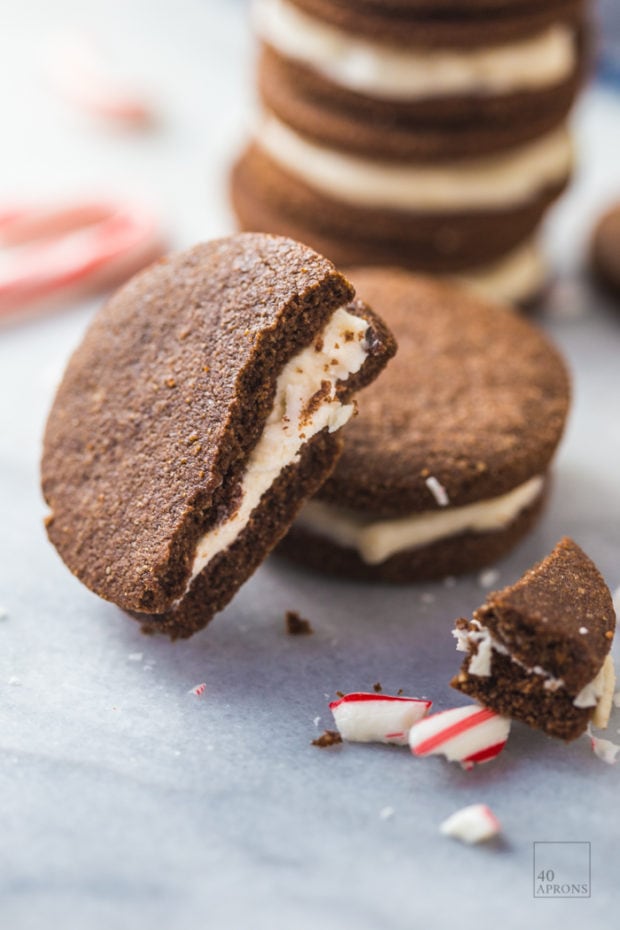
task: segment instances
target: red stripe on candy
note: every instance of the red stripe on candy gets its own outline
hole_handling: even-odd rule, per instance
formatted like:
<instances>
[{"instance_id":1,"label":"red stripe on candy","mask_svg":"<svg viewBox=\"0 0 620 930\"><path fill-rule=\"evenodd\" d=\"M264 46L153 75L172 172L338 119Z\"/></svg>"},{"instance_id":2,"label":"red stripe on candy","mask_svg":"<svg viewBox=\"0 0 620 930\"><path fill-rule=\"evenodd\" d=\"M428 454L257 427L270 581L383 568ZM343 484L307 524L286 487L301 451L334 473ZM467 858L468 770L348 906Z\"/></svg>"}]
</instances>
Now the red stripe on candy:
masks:
<instances>
[{"instance_id":1,"label":"red stripe on candy","mask_svg":"<svg viewBox=\"0 0 620 930\"><path fill-rule=\"evenodd\" d=\"M482 709L468 717L459 721L435 734L429 737L417 746L412 749L414 755L423 755L428 753L449 740L487 720L497 716L494 712L483 707Z\"/></svg>"},{"instance_id":2,"label":"red stripe on candy","mask_svg":"<svg viewBox=\"0 0 620 930\"><path fill-rule=\"evenodd\" d=\"M485 748L468 756L462 761L467 762L476 762L478 763L490 760L499 754L506 744L506 740Z\"/></svg>"}]
</instances>

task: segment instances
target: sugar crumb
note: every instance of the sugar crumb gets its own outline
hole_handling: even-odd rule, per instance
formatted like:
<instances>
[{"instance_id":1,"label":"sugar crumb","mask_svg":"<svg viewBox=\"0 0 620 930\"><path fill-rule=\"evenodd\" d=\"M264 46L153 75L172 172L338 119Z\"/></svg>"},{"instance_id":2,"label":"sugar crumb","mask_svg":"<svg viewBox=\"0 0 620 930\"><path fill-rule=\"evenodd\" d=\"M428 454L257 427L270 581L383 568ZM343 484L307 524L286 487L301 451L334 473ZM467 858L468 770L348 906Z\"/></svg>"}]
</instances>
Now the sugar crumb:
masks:
<instances>
[{"instance_id":1,"label":"sugar crumb","mask_svg":"<svg viewBox=\"0 0 620 930\"><path fill-rule=\"evenodd\" d=\"M450 504L449 497L445 488L438 480L436 477L431 475L425 478L425 483L429 491L430 491L436 502L441 507L445 507Z\"/></svg>"},{"instance_id":2,"label":"sugar crumb","mask_svg":"<svg viewBox=\"0 0 620 930\"><path fill-rule=\"evenodd\" d=\"M478 576L478 583L480 587L488 589L494 586L499 579L500 575L498 571L494 569L489 569L481 572Z\"/></svg>"}]
</instances>

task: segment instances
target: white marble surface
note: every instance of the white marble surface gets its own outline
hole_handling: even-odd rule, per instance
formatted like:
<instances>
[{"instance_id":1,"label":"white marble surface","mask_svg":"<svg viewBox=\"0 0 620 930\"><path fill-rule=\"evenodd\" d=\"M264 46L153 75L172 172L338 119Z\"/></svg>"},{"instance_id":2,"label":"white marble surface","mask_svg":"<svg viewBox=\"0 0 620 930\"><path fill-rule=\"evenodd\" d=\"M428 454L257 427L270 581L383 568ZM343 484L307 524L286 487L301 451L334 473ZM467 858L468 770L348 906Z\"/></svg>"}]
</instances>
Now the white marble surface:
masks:
<instances>
[{"instance_id":1,"label":"white marble surface","mask_svg":"<svg viewBox=\"0 0 620 930\"><path fill-rule=\"evenodd\" d=\"M516 725L505 753L495 762L468 774L438 759L413 760L405 749L354 746L321 752L308 744L329 721L327 695L373 685L431 695L439 708L461 700L446 685L458 662L450 632L453 618L471 611L484 597L476 578L461 579L455 587L358 588L267 563L206 632L179 645L141 636L138 626L82 588L68 573L45 538L37 475L41 429L56 378L97 304L93 303L0 330L0 604L8 614L0 622L0 926L17 930L61 926L66 930L165 930L203 925L211 930L403 930L457 926L608 928L618 921L617 826L620 769L596 760L586 739L568 747ZM159 208L176 247L231 229L225 206L225 165L243 134L248 111L248 44L238 5L229 0L22 2L4 10L0 35L1 197L55 197L78 191L137 193ZM598 561L611 586L620 586L620 417L620 315L590 291L579 275L583 241L592 217L614 190L620 195L620 105L602 94L590 94L578 117L583 164L576 187L556 213L547 234L560 279L543 320L567 354L575 376L575 409L557 463L555 487L547 517L527 542L499 566L501 584L510 582L568 532ZM160 129L147 136L107 131L51 96L42 79L41 59L49 30L78 22L92 28L153 90L163 109ZM537 900L532 897L532 842L538 840L575 840L592 842L592 898L585 900ZM505 826L505 842L486 848L466 848L438 834L439 823L461 805L488 802ZM285 636L282 616L288 608L310 618L316 631L309 639ZM619 739L620 712L615 711L609 737ZM201 681L208 685L201 699L187 692Z\"/></svg>"}]
</instances>

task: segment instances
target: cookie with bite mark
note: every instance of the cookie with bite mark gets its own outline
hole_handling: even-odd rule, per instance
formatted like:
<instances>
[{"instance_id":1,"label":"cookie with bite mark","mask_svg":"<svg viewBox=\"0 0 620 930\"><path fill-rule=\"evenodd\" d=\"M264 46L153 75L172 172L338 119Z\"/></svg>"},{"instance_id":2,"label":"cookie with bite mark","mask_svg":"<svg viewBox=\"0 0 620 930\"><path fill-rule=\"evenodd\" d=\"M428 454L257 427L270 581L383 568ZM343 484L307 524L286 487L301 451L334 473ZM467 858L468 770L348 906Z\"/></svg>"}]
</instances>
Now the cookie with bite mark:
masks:
<instances>
[{"instance_id":1,"label":"cookie with bite mark","mask_svg":"<svg viewBox=\"0 0 620 930\"><path fill-rule=\"evenodd\" d=\"M284 534L304 500L316 491L334 466L342 447L337 432L356 410L351 395L374 378L395 351L394 339L380 319L354 295L354 288L326 259L296 241L264 234L243 234L203 244L155 263L119 290L95 317L67 367L47 421L42 462L42 488L49 509L46 531L66 565L87 587L140 620L148 631L162 631L172 638L188 636L205 626L228 602Z\"/></svg>"}]
</instances>

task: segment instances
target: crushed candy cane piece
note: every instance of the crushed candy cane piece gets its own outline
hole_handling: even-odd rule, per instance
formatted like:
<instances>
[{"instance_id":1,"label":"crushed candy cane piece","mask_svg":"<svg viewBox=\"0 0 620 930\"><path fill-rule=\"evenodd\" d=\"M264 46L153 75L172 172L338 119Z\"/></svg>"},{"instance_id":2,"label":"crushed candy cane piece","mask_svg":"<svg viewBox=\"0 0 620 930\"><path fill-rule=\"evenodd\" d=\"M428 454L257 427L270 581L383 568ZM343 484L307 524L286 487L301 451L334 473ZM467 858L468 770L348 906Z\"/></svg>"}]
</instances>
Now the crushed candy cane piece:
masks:
<instances>
[{"instance_id":1,"label":"crushed candy cane piece","mask_svg":"<svg viewBox=\"0 0 620 930\"><path fill-rule=\"evenodd\" d=\"M154 217L141 207L101 201L86 201L78 203L46 208L26 207L0 212L0 244L7 249L0 271L0 316L35 306L65 303L70 299L85 296L124 280L164 253L164 244Z\"/></svg>"},{"instance_id":2,"label":"crushed candy cane piece","mask_svg":"<svg viewBox=\"0 0 620 930\"><path fill-rule=\"evenodd\" d=\"M143 92L130 85L127 79L102 57L96 45L86 35L72 34L56 35L50 44L48 71L53 87L69 101L95 116L128 126L141 128L153 123L154 115L152 104Z\"/></svg>"},{"instance_id":3,"label":"crushed candy cane piece","mask_svg":"<svg viewBox=\"0 0 620 930\"><path fill-rule=\"evenodd\" d=\"M510 729L511 719L502 716L487 708L475 704L451 709L434 714L413 725L409 733L409 743L412 753L417 756L442 754L450 761L459 761L464 769L471 769L474 764L486 762L496 757L505 746Z\"/></svg>"},{"instance_id":4,"label":"crushed candy cane piece","mask_svg":"<svg viewBox=\"0 0 620 930\"><path fill-rule=\"evenodd\" d=\"M207 686L204 682L197 685L187 693L197 696L201 696L205 693Z\"/></svg>"},{"instance_id":5,"label":"crushed candy cane piece","mask_svg":"<svg viewBox=\"0 0 620 930\"><path fill-rule=\"evenodd\" d=\"M616 758L620 750L620 745L616 744L609 740L602 738L595 737L590 734L591 745L592 749L596 756L606 763L612 765L616 763Z\"/></svg>"},{"instance_id":6,"label":"crushed candy cane piece","mask_svg":"<svg viewBox=\"0 0 620 930\"><path fill-rule=\"evenodd\" d=\"M390 819L394 816L395 812L394 808L390 806L384 806L379 812L379 818L384 821Z\"/></svg>"},{"instance_id":7,"label":"crushed candy cane piece","mask_svg":"<svg viewBox=\"0 0 620 930\"><path fill-rule=\"evenodd\" d=\"M478 584L485 589L491 589L497 582L500 575L499 571L492 569L488 569L481 572L478 576Z\"/></svg>"},{"instance_id":8,"label":"crushed candy cane piece","mask_svg":"<svg viewBox=\"0 0 620 930\"><path fill-rule=\"evenodd\" d=\"M413 724L424 716L432 705L431 700L407 697L394 696L378 693L357 692L341 696L339 700L330 703L330 707L339 732L345 740L360 742L380 742L406 746L408 733Z\"/></svg>"},{"instance_id":9,"label":"crushed candy cane piece","mask_svg":"<svg viewBox=\"0 0 620 930\"><path fill-rule=\"evenodd\" d=\"M437 478L433 476L430 476L425 479L425 484L433 496L437 504L442 507L449 506L450 501L445 487L439 482Z\"/></svg>"},{"instance_id":10,"label":"crushed candy cane piece","mask_svg":"<svg viewBox=\"0 0 620 930\"><path fill-rule=\"evenodd\" d=\"M501 831L501 824L487 805L483 804L473 804L458 810L441 823L439 829L443 835L454 837L468 844L472 844L488 840L498 835Z\"/></svg>"}]
</instances>

